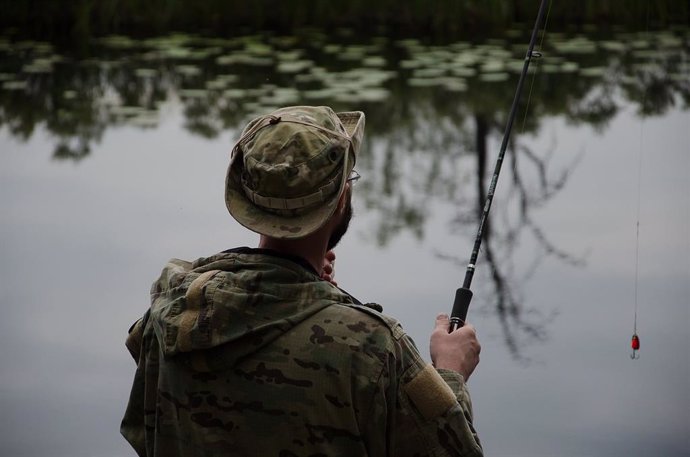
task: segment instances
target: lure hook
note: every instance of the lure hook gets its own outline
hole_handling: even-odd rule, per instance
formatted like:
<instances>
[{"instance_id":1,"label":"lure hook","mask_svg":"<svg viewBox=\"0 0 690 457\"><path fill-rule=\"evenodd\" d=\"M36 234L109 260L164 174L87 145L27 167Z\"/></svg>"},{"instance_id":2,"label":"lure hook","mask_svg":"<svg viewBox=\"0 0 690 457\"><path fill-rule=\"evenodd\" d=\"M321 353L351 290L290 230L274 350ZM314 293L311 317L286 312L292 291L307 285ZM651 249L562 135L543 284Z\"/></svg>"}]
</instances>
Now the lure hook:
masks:
<instances>
[{"instance_id":1,"label":"lure hook","mask_svg":"<svg viewBox=\"0 0 690 457\"><path fill-rule=\"evenodd\" d=\"M638 352L640 348L640 340L637 334L635 332L632 337L631 344L632 352L630 356L630 358L634 360L639 359L640 356Z\"/></svg>"}]
</instances>

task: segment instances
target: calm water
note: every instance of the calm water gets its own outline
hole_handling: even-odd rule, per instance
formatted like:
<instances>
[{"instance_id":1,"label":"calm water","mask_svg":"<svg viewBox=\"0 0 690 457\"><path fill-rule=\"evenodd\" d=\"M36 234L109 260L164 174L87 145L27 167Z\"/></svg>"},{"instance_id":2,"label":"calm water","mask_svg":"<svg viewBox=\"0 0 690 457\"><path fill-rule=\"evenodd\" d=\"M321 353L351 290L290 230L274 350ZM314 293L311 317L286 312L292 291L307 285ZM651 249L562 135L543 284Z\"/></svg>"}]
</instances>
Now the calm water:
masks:
<instances>
[{"instance_id":1,"label":"calm water","mask_svg":"<svg viewBox=\"0 0 690 457\"><path fill-rule=\"evenodd\" d=\"M513 31L484 43L457 42L435 47L416 40L392 41L382 37L356 43L349 36L247 37L217 41L178 35L143 41L112 36L93 46L89 57L76 57L46 44L0 39L0 214L0 295L4 316L0 323L0 406L0 452L11 456L133 456L118 432L135 367L123 345L127 327L147 309L149 285L169 257L190 259L258 241L229 217L223 204L223 182L230 148L244 122L255 113L288 104L328 104L339 110L360 109L367 113L367 145L356 166L363 176L355 190L355 221L338 250L337 277L342 287L364 300L380 302L413 335L424 355L436 312L448 312L469 256L482 195L486 188L521 64L525 37ZM679 29L658 33L621 33L605 37L548 33L543 58L525 91L529 115L520 114L492 210L489 240L480 256L470 317L483 344L482 361L470 382L478 428L489 456L682 456L690 454L690 321L688 302L690 295L690 157L690 31ZM635 305L636 269L640 360L629 359ZM639 200L639 255L635 255Z\"/></svg>"}]
</instances>

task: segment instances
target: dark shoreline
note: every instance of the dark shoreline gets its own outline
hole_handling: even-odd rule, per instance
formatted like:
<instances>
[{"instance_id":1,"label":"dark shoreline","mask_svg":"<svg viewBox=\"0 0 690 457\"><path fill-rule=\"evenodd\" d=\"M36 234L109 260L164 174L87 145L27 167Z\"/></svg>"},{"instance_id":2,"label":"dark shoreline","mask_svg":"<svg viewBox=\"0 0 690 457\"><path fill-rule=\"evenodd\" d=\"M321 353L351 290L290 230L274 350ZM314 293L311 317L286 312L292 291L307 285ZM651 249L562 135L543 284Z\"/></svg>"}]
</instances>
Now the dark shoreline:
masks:
<instances>
[{"instance_id":1,"label":"dark shoreline","mask_svg":"<svg viewBox=\"0 0 690 457\"><path fill-rule=\"evenodd\" d=\"M333 2L317 0L293 0L287 1L265 0L243 1L199 0L23 0L0 0L0 32L23 38L40 39L68 45L111 34L123 34L135 37L147 37L176 31L210 36L229 37L253 33L293 34L298 29L311 28L327 33L344 28L354 35L423 38L432 42L488 37L509 29L521 30L530 29L539 5L539 1L513 0L460 1L456 0L410 0L403 2L384 0ZM569 32L611 31L623 26L626 30L655 30L690 26L690 7L687 2L672 0L610 0L601 2L552 2L548 17L548 29Z\"/></svg>"}]
</instances>

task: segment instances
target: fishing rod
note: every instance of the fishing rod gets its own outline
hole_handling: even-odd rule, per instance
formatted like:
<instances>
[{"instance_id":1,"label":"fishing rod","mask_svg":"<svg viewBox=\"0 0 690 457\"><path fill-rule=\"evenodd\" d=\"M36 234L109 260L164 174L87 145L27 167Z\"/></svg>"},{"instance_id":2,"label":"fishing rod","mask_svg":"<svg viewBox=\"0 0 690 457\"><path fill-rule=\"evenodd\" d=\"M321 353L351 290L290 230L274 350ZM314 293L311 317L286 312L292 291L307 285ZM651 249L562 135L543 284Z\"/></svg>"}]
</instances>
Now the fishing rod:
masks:
<instances>
[{"instance_id":1,"label":"fishing rod","mask_svg":"<svg viewBox=\"0 0 690 457\"><path fill-rule=\"evenodd\" d=\"M502 164L509 140L513 122L516 115L517 109L521 96L522 89L531 59L541 57L541 53L535 53L533 50L546 5L546 0L541 0L541 2L522 69L509 115L502 142L481 217L471 256L466 272L462 288L457 289L451 315L449 333L463 326L465 321L473 293L470 289L480 248L485 226L491 206Z\"/></svg>"}]
</instances>

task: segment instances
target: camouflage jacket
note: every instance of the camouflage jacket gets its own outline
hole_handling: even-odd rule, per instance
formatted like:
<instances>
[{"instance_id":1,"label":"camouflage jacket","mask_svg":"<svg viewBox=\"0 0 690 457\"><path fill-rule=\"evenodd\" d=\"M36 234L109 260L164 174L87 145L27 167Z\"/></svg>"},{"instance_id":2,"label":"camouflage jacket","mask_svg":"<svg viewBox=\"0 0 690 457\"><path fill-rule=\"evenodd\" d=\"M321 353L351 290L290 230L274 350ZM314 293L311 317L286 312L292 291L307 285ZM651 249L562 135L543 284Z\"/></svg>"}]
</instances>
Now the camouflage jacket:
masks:
<instances>
[{"instance_id":1,"label":"camouflage jacket","mask_svg":"<svg viewBox=\"0 0 690 457\"><path fill-rule=\"evenodd\" d=\"M369 307L357 304L356 300L295 261L256 250L222 253L192 262L171 260L151 288L152 307L131 327L126 345L138 364L121 432L140 456L477 456L483 453L472 423L470 398L460 374L428 366L398 322Z\"/></svg>"}]
</instances>

